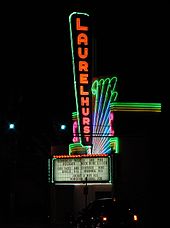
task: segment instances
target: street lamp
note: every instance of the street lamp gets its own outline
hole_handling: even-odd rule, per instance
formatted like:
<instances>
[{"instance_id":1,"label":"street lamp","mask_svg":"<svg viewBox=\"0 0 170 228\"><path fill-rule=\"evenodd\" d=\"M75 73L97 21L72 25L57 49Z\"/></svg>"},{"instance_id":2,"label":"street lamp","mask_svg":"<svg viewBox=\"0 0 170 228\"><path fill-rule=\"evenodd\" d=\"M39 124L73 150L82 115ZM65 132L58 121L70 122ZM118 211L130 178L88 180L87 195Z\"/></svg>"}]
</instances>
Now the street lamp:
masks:
<instances>
[{"instance_id":1,"label":"street lamp","mask_svg":"<svg viewBox=\"0 0 170 228\"><path fill-rule=\"evenodd\" d=\"M66 125L65 124L61 124L60 127L61 130L66 130Z\"/></svg>"},{"instance_id":2,"label":"street lamp","mask_svg":"<svg viewBox=\"0 0 170 228\"><path fill-rule=\"evenodd\" d=\"M8 127L10 130L14 130L15 128L15 124L13 123L9 123Z\"/></svg>"}]
</instances>

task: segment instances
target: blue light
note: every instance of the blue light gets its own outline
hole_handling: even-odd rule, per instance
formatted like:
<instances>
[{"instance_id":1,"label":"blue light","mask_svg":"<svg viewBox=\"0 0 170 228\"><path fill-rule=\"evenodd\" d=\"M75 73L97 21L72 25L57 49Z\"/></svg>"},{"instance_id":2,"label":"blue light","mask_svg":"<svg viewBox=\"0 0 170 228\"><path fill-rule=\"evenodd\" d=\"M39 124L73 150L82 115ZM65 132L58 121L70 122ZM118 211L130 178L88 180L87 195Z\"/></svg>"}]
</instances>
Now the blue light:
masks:
<instances>
[{"instance_id":1,"label":"blue light","mask_svg":"<svg viewBox=\"0 0 170 228\"><path fill-rule=\"evenodd\" d=\"M9 129L15 129L15 124L13 123L9 123Z\"/></svg>"},{"instance_id":2,"label":"blue light","mask_svg":"<svg viewBox=\"0 0 170 228\"><path fill-rule=\"evenodd\" d=\"M66 125L62 124L61 126L61 130L65 130L66 129Z\"/></svg>"}]
</instances>

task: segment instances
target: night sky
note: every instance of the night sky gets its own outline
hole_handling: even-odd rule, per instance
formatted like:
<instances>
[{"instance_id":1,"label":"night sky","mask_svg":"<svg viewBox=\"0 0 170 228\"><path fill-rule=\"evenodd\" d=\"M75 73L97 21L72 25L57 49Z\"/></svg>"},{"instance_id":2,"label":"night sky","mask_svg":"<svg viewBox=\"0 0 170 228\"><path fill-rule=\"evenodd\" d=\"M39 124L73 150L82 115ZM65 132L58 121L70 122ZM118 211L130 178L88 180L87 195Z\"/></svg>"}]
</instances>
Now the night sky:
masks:
<instances>
[{"instance_id":1,"label":"night sky","mask_svg":"<svg viewBox=\"0 0 170 228\"><path fill-rule=\"evenodd\" d=\"M34 106L34 114L38 109L42 114L48 113L60 118L64 116L69 117L65 114L68 110L75 111L67 105L69 104L74 105L72 100L74 99L73 86L73 81L68 18L70 13L74 11L88 12L92 18L96 48L94 53L95 63L95 76L109 76L116 75L118 78L118 83L119 101L163 102L164 96L162 89L166 94L166 89L163 88L166 77L167 62L166 58L167 50L167 16L165 6L161 5L129 4L113 3L112 8L109 4L101 8L101 4L90 3L76 4L65 4L56 7L41 5L35 5L34 8L31 4L20 6L5 6L2 20L2 40L1 44L2 66L1 70L3 74L1 86L3 85L1 92L9 101L15 107L16 99L20 106L27 103L26 108L30 109ZM61 109L57 106L64 104Z\"/></svg>"},{"instance_id":2,"label":"night sky","mask_svg":"<svg viewBox=\"0 0 170 228\"><path fill-rule=\"evenodd\" d=\"M17 150L16 154L18 163L17 170L17 188L19 192L21 181L25 180L23 190L36 193L36 189L41 189L39 197L43 196L46 190L42 190L46 183L46 169L41 172L44 163L50 150L51 143L64 143L71 142L71 114L75 109L72 64L69 31L69 14L74 11L87 12L92 18L96 48L94 53L95 65L95 76L118 76L117 91L119 92L118 101L141 102L153 102L162 103L163 118L167 109L168 99L168 86L167 79L169 74L168 63L168 17L167 8L165 4L131 3L115 2L104 5L108 1L93 3L79 3L73 0L73 3L57 4L36 4L6 5L2 7L1 24L1 83L0 96L1 152L1 158L3 162L2 171L6 174L2 176L4 182L3 193L14 185L6 181L14 167L10 163L11 156L6 145L11 140L6 129L9 120L17 121ZM163 131L162 124L166 123L164 118L163 123L158 115L152 117L145 114L144 118L121 114L119 118L120 129L118 133L123 137L135 136L139 139L140 134L147 131L152 143L150 161L154 161L152 166L158 175L157 167L159 151L162 146L161 140L166 134L159 131ZM66 123L69 127L61 142L60 136L57 129L59 123ZM158 148L153 142L158 142ZM42 205L46 203L39 199ZM128 123L132 124L131 130ZM158 127L154 127L156 122ZM25 203L30 206L29 202Z\"/></svg>"}]
</instances>

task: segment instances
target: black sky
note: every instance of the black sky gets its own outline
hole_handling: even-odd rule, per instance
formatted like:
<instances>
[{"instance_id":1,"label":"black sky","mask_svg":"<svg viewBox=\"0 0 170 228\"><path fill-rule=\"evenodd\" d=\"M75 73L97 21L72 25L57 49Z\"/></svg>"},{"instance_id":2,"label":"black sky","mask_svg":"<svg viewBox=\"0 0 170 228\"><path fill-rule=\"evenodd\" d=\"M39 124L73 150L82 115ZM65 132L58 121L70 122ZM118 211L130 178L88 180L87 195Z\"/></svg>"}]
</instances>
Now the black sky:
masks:
<instances>
[{"instance_id":1,"label":"black sky","mask_svg":"<svg viewBox=\"0 0 170 228\"><path fill-rule=\"evenodd\" d=\"M71 139L72 125L71 115L75 108L75 101L73 83L72 61L71 54L69 30L69 14L75 11L80 12L87 12L91 16L93 29L93 34L95 45L94 59L95 69L94 76L118 76L117 88L118 94L118 101L133 102L157 102L162 104L162 109L163 113L167 110L168 100L168 76L169 71L168 66L168 17L167 8L165 4L143 2L139 3L118 1L101 3L97 1L88 1L84 2L74 1L61 4L38 3L6 4L1 7L2 11L1 19L1 81L0 98L1 104L0 108L1 124L4 129L8 120L17 120L18 126L23 135L37 135L45 134L49 145L51 140L57 140L55 128L60 123L65 122L69 127L68 138ZM122 134L127 134L126 126L129 120L129 116L125 122L125 126L122 126ZM134 121L134 129L137 121Z\"/></svg>"},{"instance_id":2,"label":"black sky","mask_svg":"<svg viewBox=\"0 0 170 228\"><path fill-rule=\"evenodd\" d=\"M161 102L164 98L162 91L166 93L166 89L163 88L166 77L167 62L166 57L167 51L167 34L168 36L167 24L168 16L164 5L148 4L142 3L138 4L116 3L103 5L98 3L88 3L81 4L76 1L73 3L67 3L59 6L40 4L30 5L25 4L18 6L14 6L10 5L3 8L2 21L2 39L1 46L2 52L1 85L3 98L6 97L15 100L15 96L23 96L19 99L21 103L28 102L28 106L36 106L45 111L57 112L56 115L63 116L63 111L58 108L58 104L67 111L67 104L72 104L73 84L72 68L68 18L70 13L74 11L88 12L92 18L96 48L94 55L95 59L95 74L105 76L118 75L118 81L119 101Z\"/></svg>"},{"instance_id":3,"label":"black sky","mask_svg":"<svg viewBox=\"0 0 170 228\"><path fill-rule=\"evenodd\" d=\"M79 1L72 1L72 3L55 4L49 3L37 3L9 4L1 7L1 66L0 113L1 133L4 133L6 124L8 120L17 120L20 131L20 152L22 151L20 158L21 180L25 174L28 178L30 170L38 180L41 171L37 172L37 162L40 157L40 153L46 153L47 149L45 145L50 146L51 140L57 139L52 123L67 122L71 128L71 114L75 109L75 103L74 99L72 63L69 33L69 14L75 11L85 12L89 13L92 18L96 48L94 55L95 61L95 70L96 76L111 76L116 75L118 79L117 89L119 93L118 98L119 101L140 102L155 102L162 103L162 111L167 111L169 87L167 81L169 73L168 64L169 49L168 20L169 15L167 11L168 7L162 3L135 2L117 1L101 1L86 1L86 3L79 3ZM27 159L28 169L22 165L22 159ZM128 133L127 128L122 126L122 131L126 136ZM123 121L128 126L129 119L131 122L134 116ZM39 182L45 183L44 175ZM43 140L43 148L41 148L39 141ZM154 132L157 141L159 136ZM148 123L151 118L146 117ZM158 152L159 144L158 148L153 148ZM35 155L32 158L28 154ZM154 130L157 130L154 125Z\"/></svg>"},{"instance_id":4,"label":"black sky","mask_svg":"<svg viewBox=\"0 0 170 228\"><path fill-rule=\"evenodd\" d=\"M2 6L1 25L1 78L0 101L1 121L4 128L8 119L18 119L19 127L25 132L43 132L47 135L53 134L53 123L57 124L61 122L68 123L71 131L71 114L75 109L75 100L74 96L72 64L69 31L69 15L74 11L89 13L92 19L93 35L96 47L94 52L95 68L95 76L118 76L117 90L119 94L118 101L133 102L155 102L162 103L162 112L166 111L168 102L168 75L169 71L168 66L168 17L167 8L165 4L137 3L112 2L106 1L105 4L94 1L87 1L83 4L78 1L73 1L72 3L68 2L61 4L34 4L28 3Z\"/></svg>"}]
</instances>

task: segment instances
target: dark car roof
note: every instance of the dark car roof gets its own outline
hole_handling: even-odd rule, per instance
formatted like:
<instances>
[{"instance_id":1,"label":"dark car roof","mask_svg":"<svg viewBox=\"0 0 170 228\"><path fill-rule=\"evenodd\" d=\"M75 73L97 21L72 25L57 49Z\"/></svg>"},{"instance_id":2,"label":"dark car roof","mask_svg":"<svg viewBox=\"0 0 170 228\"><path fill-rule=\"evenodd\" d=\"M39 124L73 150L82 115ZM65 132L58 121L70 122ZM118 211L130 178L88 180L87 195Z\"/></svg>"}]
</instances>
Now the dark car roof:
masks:
<instances>
[{"instance_id":1,"label":"dark car roof","mask_svg":"<svg viewBox=\"0 0 170 228\"><path fill-rule=\"evenodd\" d=\"M93 201L89 203L89 205L94 204L108 204L117 205L124 206L128 207L131 206L129 202L127 200L123 200L114 198L109 197L111 198L106 197L108 198L100 198Z\"/></svg>"},{"instance_id":2,"label":"dark car roof","mask_svg":"<svg viewBox=\"0 0 170 228\"><path fill-rule=\"evenodd\" d=\"M89 203L89 204L86 209L86 213L88 210L89 214L90 212L99 213L103 211L103 212L107 212L114 213L117 211L117 213L123 213L121 212L127 213L127 211L132 210L133 210L133 208L130 204L130 203L125 200L118 200L114 198L99 198L101 199L97 199Z\"/></svg>"},{"instance_id":3,"label":"dark car roof","mask_svg":"<svg viewBox=\"0 0 170 228\"><path fill-rule=\"evenodd\" d=\"M93 218L93 222L94 222L96 218L96 221L104 216L105 218L107 215L107 224L110 224L109 228L110 227L114 225L123 224L129 224L133 222L134 222L133 217L134 214L136 214L136 209L130 206L129 201L115 198L115 197L111 198L100 198L93 201L89 203L87 207L81 211L83 213L80 213L79 221L86 221L87 223L92 222L91 218Z\"/></svg>"}]
</instances>

